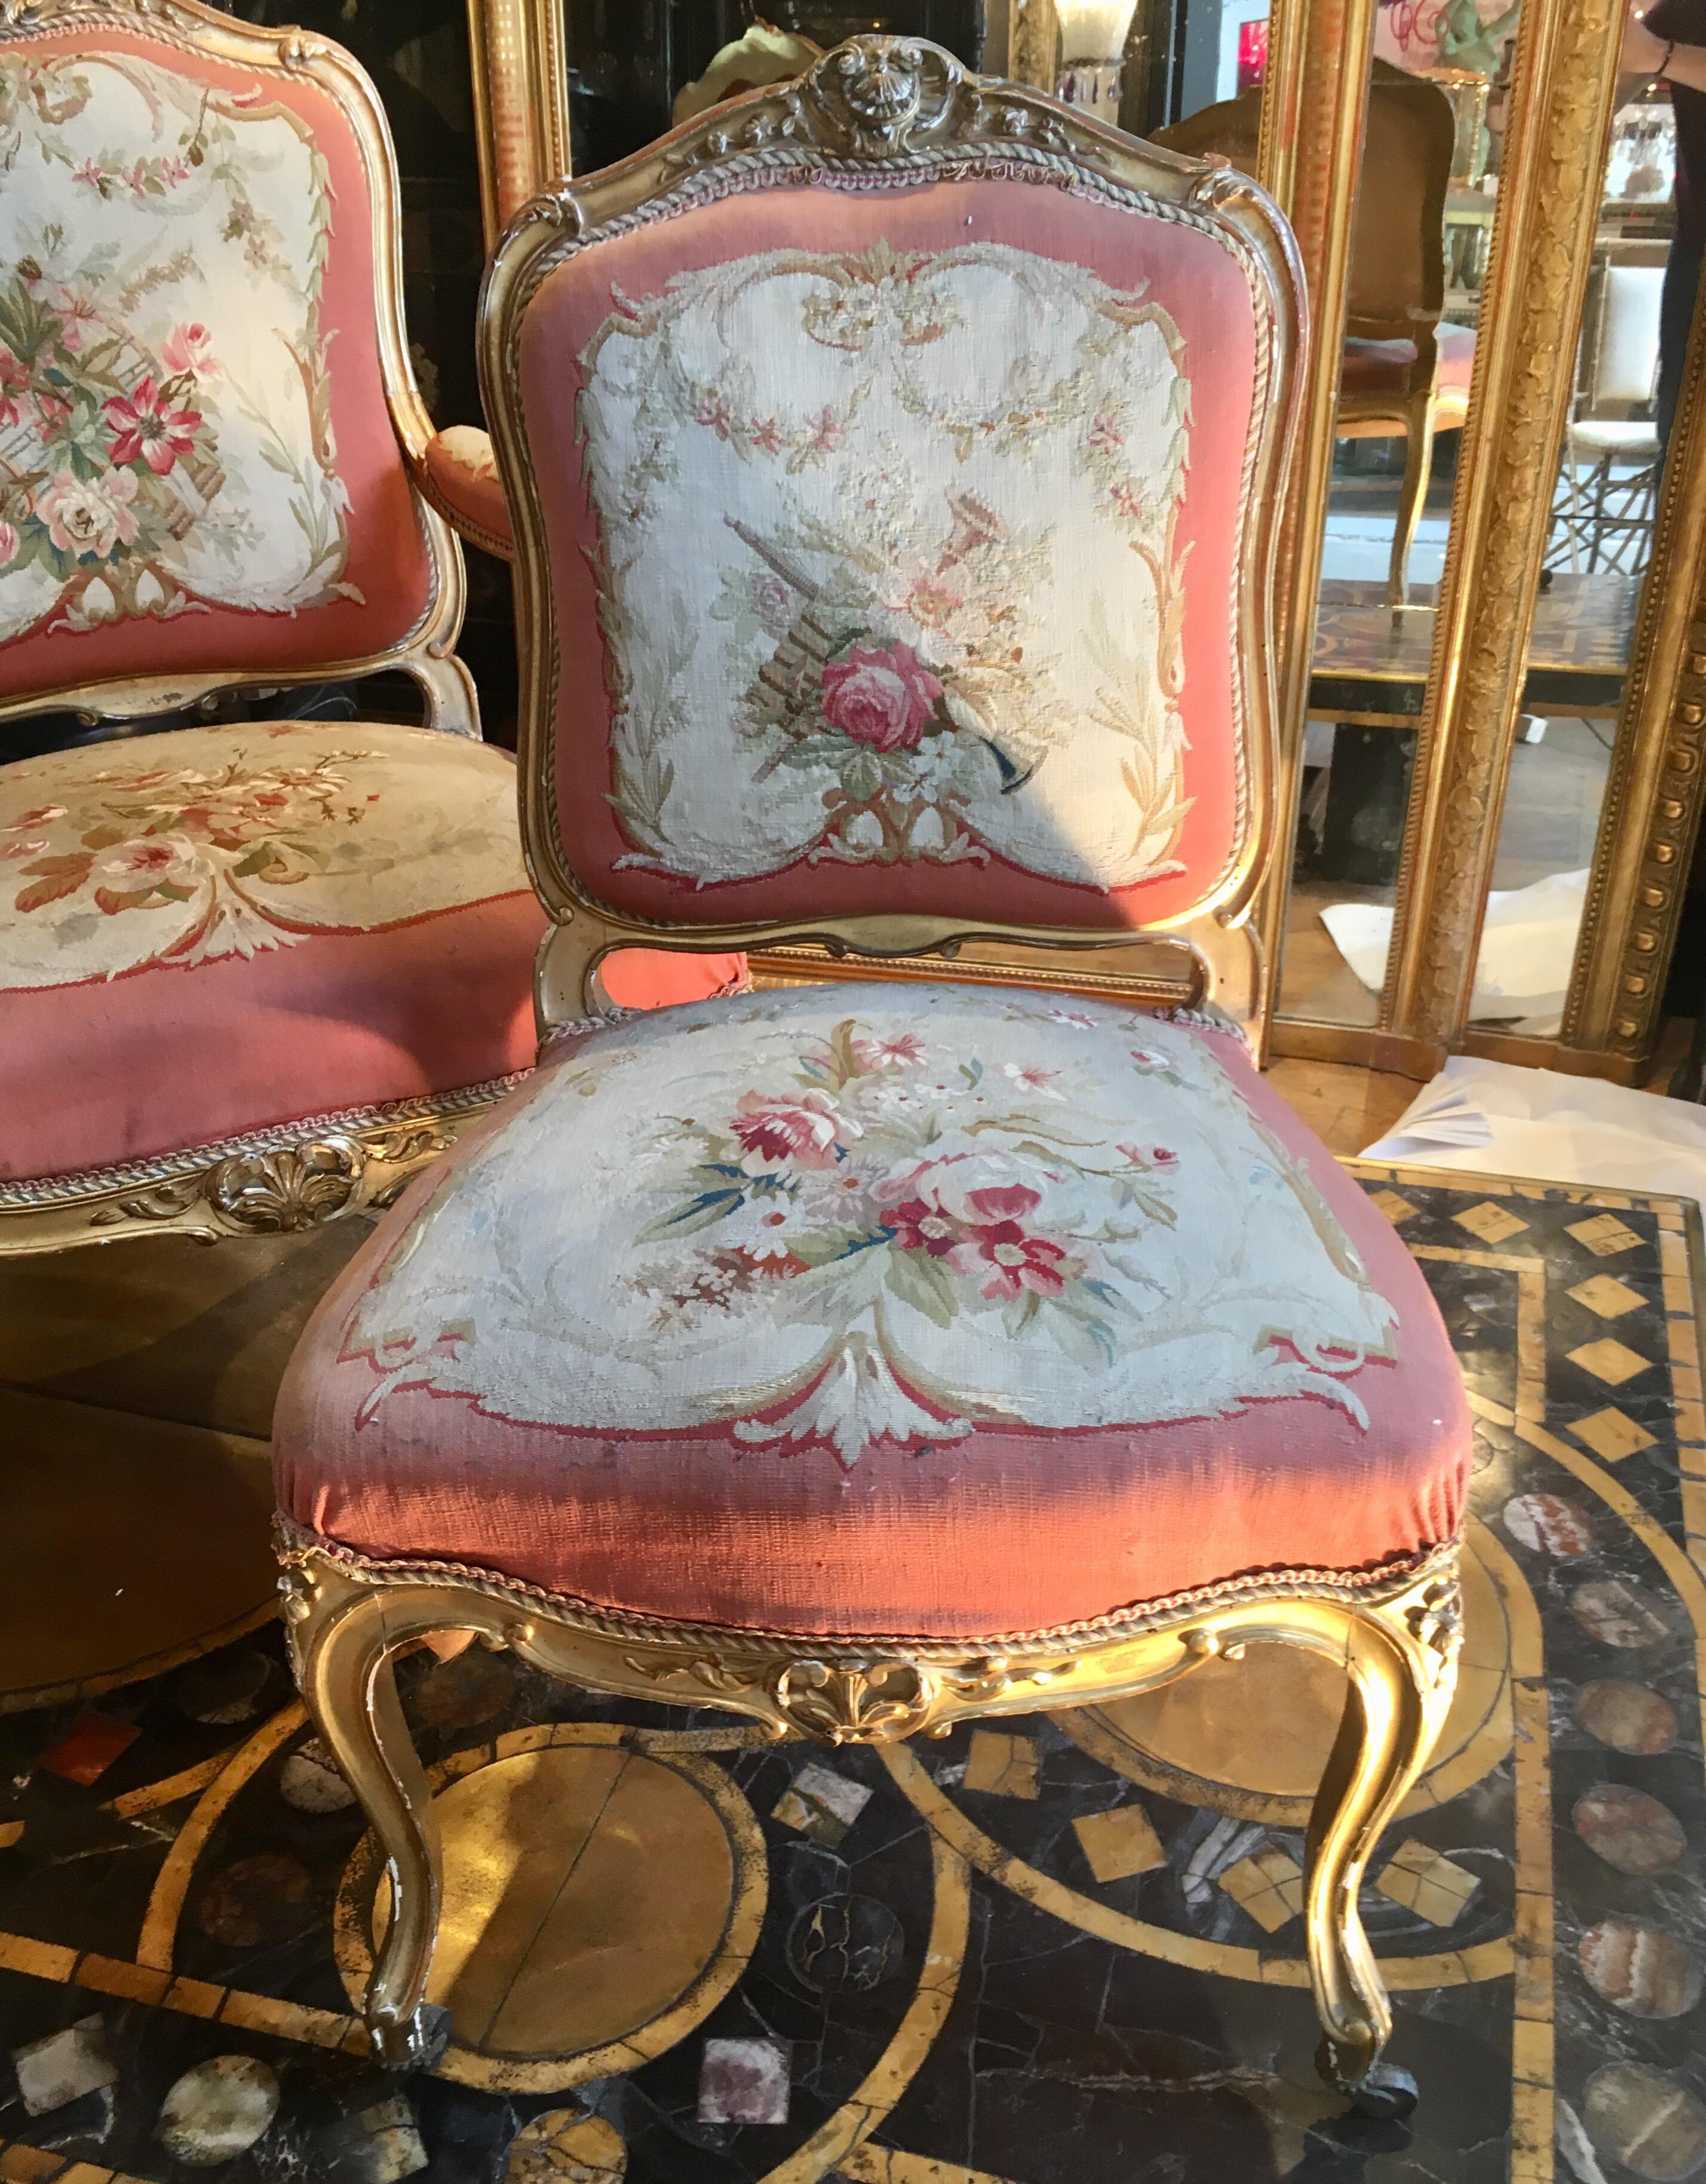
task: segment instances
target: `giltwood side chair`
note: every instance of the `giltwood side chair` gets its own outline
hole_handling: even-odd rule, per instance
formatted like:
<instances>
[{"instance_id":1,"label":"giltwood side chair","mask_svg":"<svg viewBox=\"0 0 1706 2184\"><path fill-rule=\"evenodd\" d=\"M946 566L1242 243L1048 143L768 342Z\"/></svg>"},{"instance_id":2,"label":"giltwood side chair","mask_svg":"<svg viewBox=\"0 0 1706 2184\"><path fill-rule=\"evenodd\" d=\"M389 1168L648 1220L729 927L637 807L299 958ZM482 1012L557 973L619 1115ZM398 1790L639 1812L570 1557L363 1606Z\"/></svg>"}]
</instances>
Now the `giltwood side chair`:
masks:
<instances>
[{"instance_id":1,"label":"giltwood side chair","mask_svg":"<svg viewBox=\"0 0 1706 2184\"><path fill-rule=\"evenodd\" d=\"M1376 58L1372 64L1365 143L1352 239L1346 322L1335 433L1340 438L1403 437L1406 459L1389 568L1388 598L1395 607L1408 600L1408 563L1427 492L1436 432L1461 426L1465 420L1475 357L1474 330L1441 322L1445 296L1445 213L1456 140L1455 109L1442 86ZM1261 96L1259 87L1197 113L1158 133L1157 141L1187 153L1221 153L1245 172L1255 172Z\"/></svg>"},{"instance_id":2,"label":"giltwood side chair","mask_svg":"<svg viewBox=\"0 0 1706 2184\"><path fill-rule=\"evenodd\" d=\"M0 718L65 707L92 719L172 713L243 685L274 688L403 669L426 694L427 725L282 719L189 727L57 752L0 768L0 1256L170 1231L199 1238L302 1228L382 1202L533 1063L532 957L547 923L522 869L512 760L480 741L473 686L453 650L464 607L460 548L421 495L438 443L414 386L401 315L395 161L376 93L347 53L292 30L259 31L188 0L49 0L7 8L0 22ZM623 1000L702 997L738 967L646 956L618 974Z\"/></svg>"},{"instance_id":3,"label":"giltwood side chair","mask_svg":"<svg viewBox=\"0 0 1706 2184\"><path fill-rule=\"evenodd\" d=\"M1327 2076L1370 2111L1402 2110L1414 2087L1379 2061L1391 2017L1357 1910L1363 1868L1435 1738L1454 1682L1468 1418L1456 1367L1426 1288L1391 1228L1254 1072L1239 1029L1259 989L1247 910L1274 843L1271 553L1292 415L1302 303L1290 233L1267 198L1233 171L1153 150L916 41L870 37L527 208L500 244L482 308L485 397L516 535L524 665L523 830L552 933L540 959L541 1067L395 1207L320 1306L281 1389L274 1437L285 1603L302 1690L389 1859L393 1903L365 2004L377 2053L417 2061L441 1886L427 1791L393 1685L395 1654L426 1633L468 1629L545 1670L624 1696L729 1708L830 1745L949 1731L962 1719L1146 1691L1259 1641L1313 1649L1346 1669L1348 1702L1308 1841L1307 1940ZM969 934L1006 951L1005 982L804 983L611 1023L599 1014L601 962L638 936L694 950L808 944L863 956L950 959ZM1191 1004L1167 1015L1029 983L1026 953L1127 947L1140 935L1191 972Z\"/></svg>"}]
</instances>

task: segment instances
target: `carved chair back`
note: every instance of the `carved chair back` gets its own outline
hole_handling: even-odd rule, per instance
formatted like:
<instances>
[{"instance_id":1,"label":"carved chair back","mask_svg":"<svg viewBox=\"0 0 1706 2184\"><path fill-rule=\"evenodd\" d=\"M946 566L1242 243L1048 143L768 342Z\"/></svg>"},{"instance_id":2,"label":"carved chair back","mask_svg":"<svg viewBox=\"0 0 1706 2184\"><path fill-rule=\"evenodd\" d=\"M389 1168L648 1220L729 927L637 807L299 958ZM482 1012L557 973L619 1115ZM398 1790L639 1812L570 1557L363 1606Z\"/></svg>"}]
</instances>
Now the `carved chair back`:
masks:
<instances>
[{"instance_id":1,"label":"carved chair back","mask_svg":"<svg viewBox=\"0 0 1706 2184\"><path fill-rule=\"evenodd\" d=\"M432 688L461 621L462 567L454 538L413 490L399 439L422 446L432 430L414 385L402 326L395 164L377 95L348 54L293 31L258 31L190 0L12 0L0 13L0 716L64 704L106 714L162 710L239 681L287 683L404 664Z\"/></svg>"},{"instance_id":2,"label":"carved chair back","mask_svg":"<svg viewBox=\"0 0 1706 2184\"><path fill-rule=\"evenodd\" d=\"M794 85L756 94L524 209L498 249L482 310L482 376L506 491L517 512L525 843L540 894L574 938L544 994L546 1021L583 1005L588 956L618 934L716 948L806 938L865 954L929 950L971 933L1040 945L1095 944L1236 919L1246 907L1272 838L1271 550L1303 313L1291 237L1274 207L1242 176L1137 144L1033 92L976 78L926 42L863 37L833 51Z\"/></svg>"}]
</instances>

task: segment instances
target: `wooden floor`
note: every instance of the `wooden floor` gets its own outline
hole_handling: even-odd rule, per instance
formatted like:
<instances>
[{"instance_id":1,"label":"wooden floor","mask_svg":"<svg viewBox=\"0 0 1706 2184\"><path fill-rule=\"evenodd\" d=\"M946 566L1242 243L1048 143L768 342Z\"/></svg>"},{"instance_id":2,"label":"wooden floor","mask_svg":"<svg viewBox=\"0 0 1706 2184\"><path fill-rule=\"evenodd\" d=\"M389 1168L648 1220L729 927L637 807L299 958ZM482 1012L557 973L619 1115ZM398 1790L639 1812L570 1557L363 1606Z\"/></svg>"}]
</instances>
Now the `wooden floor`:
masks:
<instances>
[{"instance_id":1,"label":"wooden floor","mask_svg":"<svg viewBox=\"0 0 1706 2184\"><path fill-rule=\"evenodd\" d=\"M1276 1091L1335 1155L1352 1156L1385 1133L1415 1096L1419 1084L1407 1077L1350 1066L1283 1057L1272 1061L1265 1073Z\"/></svg>"}]
</instances>

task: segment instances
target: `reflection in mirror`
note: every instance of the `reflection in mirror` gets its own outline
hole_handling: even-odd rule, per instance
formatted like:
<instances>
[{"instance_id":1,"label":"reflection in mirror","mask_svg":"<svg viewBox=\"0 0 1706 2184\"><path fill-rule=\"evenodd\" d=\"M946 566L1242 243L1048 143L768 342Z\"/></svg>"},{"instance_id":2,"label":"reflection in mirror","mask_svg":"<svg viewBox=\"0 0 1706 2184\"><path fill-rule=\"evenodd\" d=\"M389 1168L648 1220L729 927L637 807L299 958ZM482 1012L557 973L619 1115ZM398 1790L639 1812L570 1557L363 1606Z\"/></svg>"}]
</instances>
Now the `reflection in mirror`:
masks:
<instances>
[{"instance_id":1,"label":"reflection in mirror","mask_svg":"<svg viewBox=\"0 0 1706 2184\"><path fill-rule=\"evenodd\" d=\"M580 174L621 159L728 97L800 74L819 52L862 31L927 36L975 68L984 62L988 13L984 0L891 0L889 5L850 7L826 0L563 0L572 167Z\"/></svg>"},{"instance_id":2,"label":"reflection in mirror","mask_svg":"<svg viewBox=\"0 0 1706 2184\"><path fill-rule=\"evenodd\" d=\"M1650 561L1665 433L1686 343L1692 284L1666 342L1666 266L1674 252L1698 280L1698 242L1678 231L1676 115L1666 89L1650 78L1626 76L1619 88L1586 282L1583 321L1524 683L1524 716L1512 756L1470 1013L1476 1028L1519 1036L1555 1037L1570 978L1643 581ZM1643 60L1637 21L1625 45ZM1680 0L1660 0L1651 19L1680 8Z\"/></svg>"},{"instance_id":3,"label":"reflection in mirror","mask_svg":"<svg viewBox=\"0 0 1706 2184\"><path fill-rule=\"evenodd\" d=\"M1333 471L1324 544L1293 882L1284 936L1279 1006L1284 1017L1364 1028L1377 1025L1392 927L1400 854L1431 649L1433 610L1446 554L1458 454L1475 357L1480 296L1496 201L1503 84L1516 11L1464 0L1380 0L1350 263Z\"/></svg>"}]
</instances>

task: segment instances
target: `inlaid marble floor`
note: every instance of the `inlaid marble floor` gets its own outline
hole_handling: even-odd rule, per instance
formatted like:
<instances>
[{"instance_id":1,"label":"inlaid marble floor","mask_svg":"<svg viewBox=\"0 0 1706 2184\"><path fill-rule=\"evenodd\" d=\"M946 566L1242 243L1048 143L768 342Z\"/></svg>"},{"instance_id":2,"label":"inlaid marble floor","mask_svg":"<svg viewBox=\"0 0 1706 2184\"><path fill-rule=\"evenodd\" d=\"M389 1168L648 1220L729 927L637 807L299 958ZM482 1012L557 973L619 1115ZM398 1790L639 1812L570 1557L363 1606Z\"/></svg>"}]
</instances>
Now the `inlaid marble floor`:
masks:
<instances>
[{"instance_id":1,"label":"inlaid marble floor","mask_svg":"<svg viewBox=\"0 0 1706 2184\"><path fill-rule=\"evenodd\" d=\"M1698 1256L1680 1203L1363 1171L1434 1284L1463 1366L1479 1424L1464 1667L1456 1708L1429 1771L1372 1864L1363 1908L1397 2006L1393 2054L1420 2080L1422 2105L1407 2124L1351 2124L1313 2076L1316 2028L1301 1962L1301 1829L1339 1700L1329 1673L1263 1648L1143 1702L1026 1719L880 1753L765 1745L733 1719L604 1702L481 1650L404 1663L408 1710L438 1790L449 1885L433 1990L450 2042L435 2070L393 2081L373 2068L353 2010L387 1898L363 1821L295 1705L274 1625L141 1683L0 1719L0 2181L71 2184L216 2176L234 2184L1235 2184L1286 2177L1297 2184L1617 2184L1706 2175L1706 1821L1698 1680L1706 1654L1706 1442L1697 1344ZM258 1337L231 1368L235 1407L202 1423L242 1431L273 1349ZM97 1377L79 1400L116 1403L124 1390Z\"/></svg>"}]
</instances>

